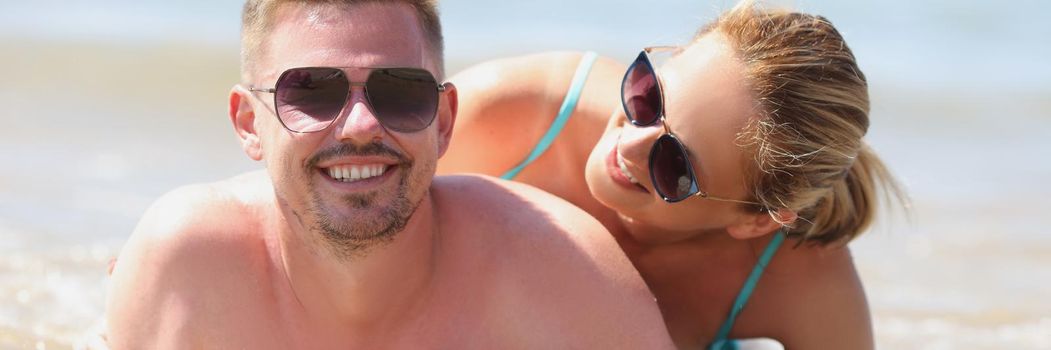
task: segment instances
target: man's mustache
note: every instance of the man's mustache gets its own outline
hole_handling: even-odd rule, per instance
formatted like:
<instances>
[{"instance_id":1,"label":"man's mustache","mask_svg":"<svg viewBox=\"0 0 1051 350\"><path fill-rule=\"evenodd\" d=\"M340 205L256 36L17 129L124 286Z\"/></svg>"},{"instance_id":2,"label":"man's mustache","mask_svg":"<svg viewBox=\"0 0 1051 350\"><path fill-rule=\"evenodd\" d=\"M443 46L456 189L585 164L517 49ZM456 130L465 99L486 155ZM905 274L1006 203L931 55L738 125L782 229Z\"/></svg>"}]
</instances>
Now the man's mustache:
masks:
<instances>
[{"instance_id":1,"label":"man's mustache","mask_svg":"<svg viewBox=\"0 0 1051 350\"><path fill-rule=\"evenodd\" d=\"M359 146L348 143L340 143L339 145L328 148L318 152L307 161L307 168L315 168L319 163L329 159L342 157L355 156L388 156L397 159L400 164L409 163L409 159L401 153L379 142L373 142L365 145Z\"/></svg>"}]
</instances>

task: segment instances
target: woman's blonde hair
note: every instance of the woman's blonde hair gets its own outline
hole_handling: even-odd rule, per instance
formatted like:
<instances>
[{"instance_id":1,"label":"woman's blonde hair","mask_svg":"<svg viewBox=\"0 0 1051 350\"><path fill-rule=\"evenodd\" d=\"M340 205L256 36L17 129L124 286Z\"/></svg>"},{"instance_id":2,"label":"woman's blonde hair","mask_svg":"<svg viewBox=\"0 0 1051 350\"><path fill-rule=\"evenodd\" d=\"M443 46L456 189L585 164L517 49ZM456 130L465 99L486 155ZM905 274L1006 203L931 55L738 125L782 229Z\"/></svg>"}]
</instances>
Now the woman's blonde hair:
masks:
<instances>
[{"instance_id":1,"label":"woman's blonde hair","mask_svg":"<svg viewBox=\"0 0 1051 350\"><path fill-rule=\"evenodd\" d=\"M754 200L769 208L786 208L799 214L796 222L785 227L788 234L820 245L851 240L865 230L873 220L876 203L876 184L901 197L899 187L884 165L863 140L869 126L869 99L866 79L860 70L853 54L836 28L824 17L789 11L767 9L745 0L699 32L697 37L714 32L724 35L745 67L745 74L756 99L758 113L738 135L738 143L755 156L747 161L747 174L754 187Z\"/></svg>"}]
</instances>

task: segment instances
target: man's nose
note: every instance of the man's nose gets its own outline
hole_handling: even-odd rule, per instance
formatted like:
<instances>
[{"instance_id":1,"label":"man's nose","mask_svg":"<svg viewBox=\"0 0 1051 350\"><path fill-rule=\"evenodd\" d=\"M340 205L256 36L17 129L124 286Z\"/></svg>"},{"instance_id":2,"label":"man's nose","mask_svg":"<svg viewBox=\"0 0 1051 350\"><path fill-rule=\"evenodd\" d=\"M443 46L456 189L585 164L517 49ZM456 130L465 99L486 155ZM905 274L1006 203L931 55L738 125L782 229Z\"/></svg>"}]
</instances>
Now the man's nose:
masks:
<instances>
[{"instance_id":1,"label":"man's nose","mask_svg":"<svg viewBox=\"0 0 1051 350\"><path fill-rule=\"evenodd\" d=\"M371 143L381 139L385 130L374 113L368 102L367 96L363 87L352 87L347 106L343 112L342 121L336 120L337 125L336 136L341 141L347 141L360 145Z\"/></svg>"}]
</instances>

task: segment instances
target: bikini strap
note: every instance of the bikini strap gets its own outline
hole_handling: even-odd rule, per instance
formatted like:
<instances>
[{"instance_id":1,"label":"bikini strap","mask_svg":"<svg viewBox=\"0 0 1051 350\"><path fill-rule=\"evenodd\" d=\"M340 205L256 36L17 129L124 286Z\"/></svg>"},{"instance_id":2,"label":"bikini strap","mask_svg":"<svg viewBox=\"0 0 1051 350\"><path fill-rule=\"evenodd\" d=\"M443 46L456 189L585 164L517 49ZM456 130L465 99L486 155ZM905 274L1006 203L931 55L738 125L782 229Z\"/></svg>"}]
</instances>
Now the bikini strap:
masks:
<instances>
[{"instance_id":1,"label":"bikini strap","mask_svg":"<svg viewBox=\"0 0 1051 350\"><path fill-rule=\"evenodd\" d=\"M548 149L565 125L575 108L578 101L585 82L593 64L596 60L598 56L595 52L586 52L578 66L573 78L568 92L564 99L557 116L548 130L536 146L524 161L501 176L501 178L510 180L517 176L523 169L541 155Z\"/></svg>"},{"instance_id":2,"label":"bikini strap","mask_svg":"<svg viewBox=\"0 0 1051 350\"><path fill-rule=\"evenodd\" d=\"M766 267L779 247L785 239L785 234L780 231L774 234L774 238L769 242L747 279L735 300L729 316L724 322L720 328L714 340L708 349L711 350L725 350L736 349L736 342L727 339L727 338L739 313L744 307L749 299Z\"/></svg>"}]
</instances>

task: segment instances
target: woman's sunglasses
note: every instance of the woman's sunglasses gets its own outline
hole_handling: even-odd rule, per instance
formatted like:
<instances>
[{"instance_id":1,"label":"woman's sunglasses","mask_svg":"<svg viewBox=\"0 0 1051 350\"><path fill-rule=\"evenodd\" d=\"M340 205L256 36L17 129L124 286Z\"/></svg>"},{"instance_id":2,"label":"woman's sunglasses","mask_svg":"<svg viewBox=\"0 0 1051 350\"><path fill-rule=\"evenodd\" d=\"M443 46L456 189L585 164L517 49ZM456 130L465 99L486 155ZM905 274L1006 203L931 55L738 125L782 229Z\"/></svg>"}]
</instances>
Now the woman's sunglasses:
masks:
<instances>
[{"instance_id":1,"label":"woman's sunglasses","mask_svg":"<svg viewBox=\"0 0 1051 350\"><path fill-rule=\"evenodd\" d=\"M629 67L623 79L621 90L622 103L628 120L635 126L650 126L660 121L665 131L654 143L649 154L649 167L651 180L655 189L662 199L672 203L681 201L693 196L714 200L756 205L761 203L715 197L701 190L689 159L687 150L677 137L673 135L665 122L663 89L648 54L656 50L675 49L671 47L651 47L643 50Z\"/></svg>"},{"instance_id":2,"label":"woman's sunglasses","mask_svg":"<svg viewBox=\"0 0 1051 350\"><path fill-rule=\"evenodd\" d=\"M349 98L352 86L362 86L373 113L384 128L400 132L414 132L427 128L434 119L437 111L440 92L445 91L445 84L439 85L433 75L426 70L417 68L375 68L371 70L365 82L350 82L343 69L353 67L305 67L288 69L281 74L273 88L248 88L254 92L273 93L276 115L285 128L292 132L307 133L325 130L339 117Z\"/></svg>"}]
</instances>

